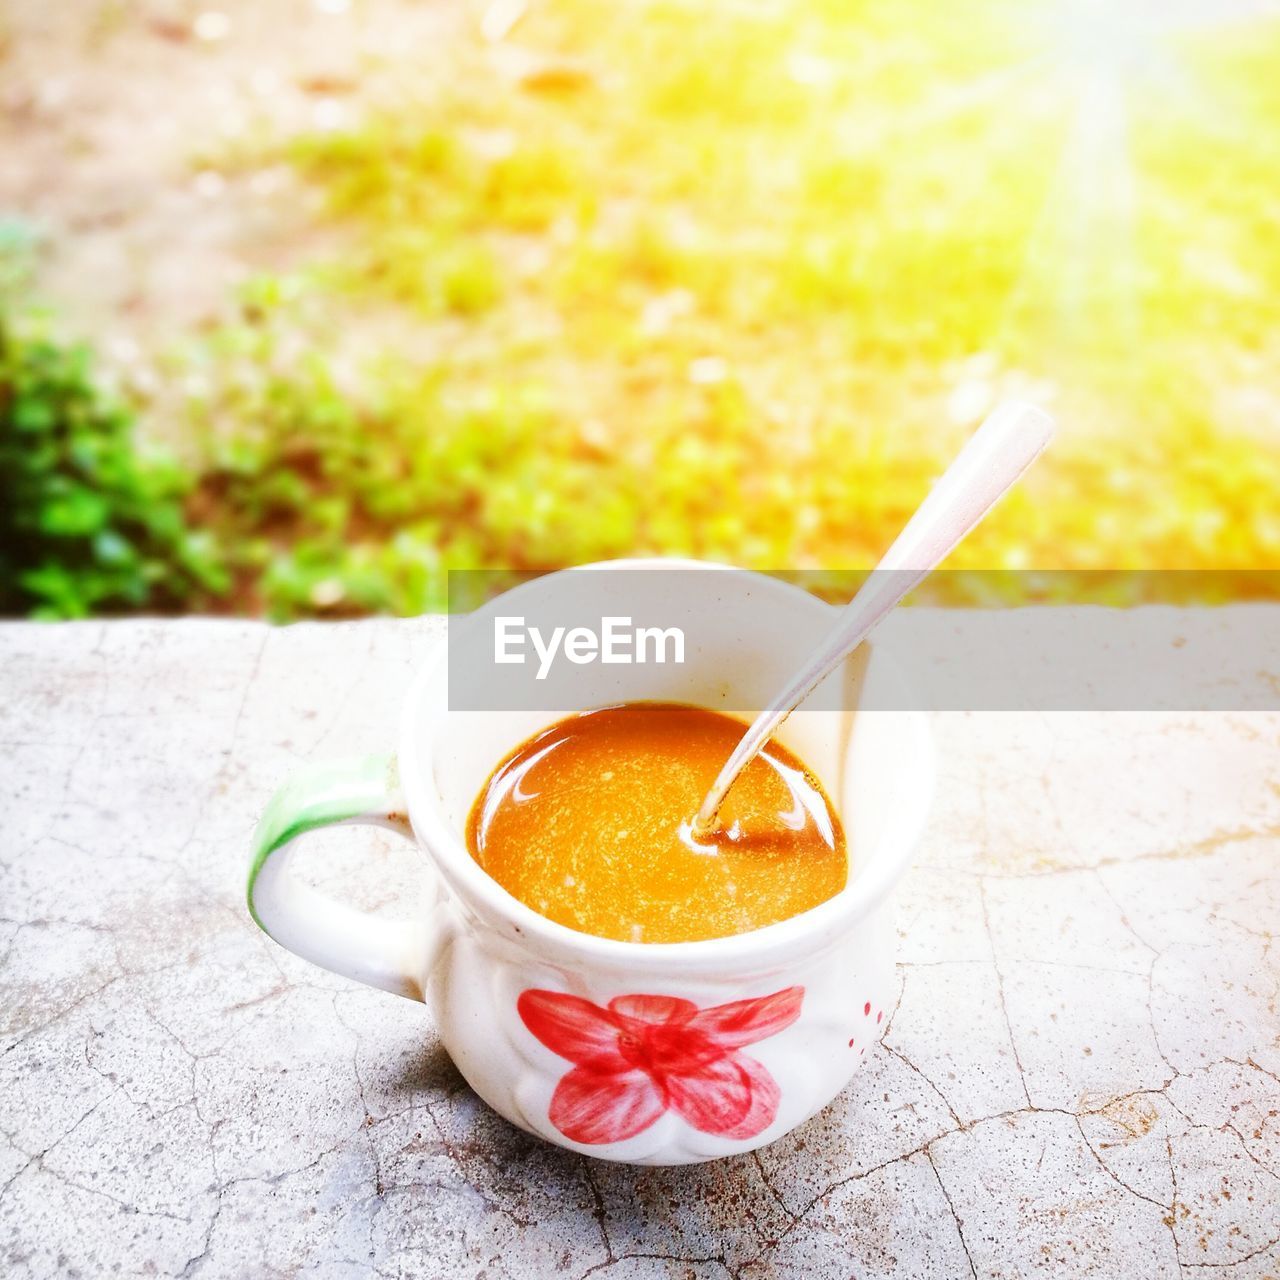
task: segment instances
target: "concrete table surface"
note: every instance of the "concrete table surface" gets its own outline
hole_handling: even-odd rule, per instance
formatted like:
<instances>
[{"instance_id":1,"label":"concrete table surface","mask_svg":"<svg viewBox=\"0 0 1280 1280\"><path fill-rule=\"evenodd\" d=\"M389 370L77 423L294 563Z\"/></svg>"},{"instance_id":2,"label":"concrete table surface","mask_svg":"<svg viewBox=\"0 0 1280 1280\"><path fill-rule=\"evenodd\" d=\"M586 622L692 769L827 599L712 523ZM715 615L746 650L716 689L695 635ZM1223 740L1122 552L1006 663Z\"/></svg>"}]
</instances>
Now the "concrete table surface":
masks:
<instances>
[{"instance_id":1,"label":"concrete table surface","mask_svg":"<svg viewBox=\"0 0 1280 1280\"><path fill-rule=\"evenodd\" d=\"M0 838L0 1269L6 1276L597 1276L1234 1277L1280 1276L1280 964L1270 932L1280 915L1280 717L1274 713L938 714L941 771L933 820L900 898L900 1001L882 1040L837 1102L801 1129L754 1156L678 1170L641 1170L577 1157L515 1131L474 1098L440 1047L427 1009L314 970L266 940L249 921L241 897L250 832L269 794L299 761L389 748L406 677L440 634L438 620L294 626L188 620L0 627L3 834ZM417 853L390 834L361 829L324 834L305 856L319 881L381 911L411 911L422 877ZM1259 614L1225 610L1223 626L1254 627Z\"/></svg>"}]
</instances>

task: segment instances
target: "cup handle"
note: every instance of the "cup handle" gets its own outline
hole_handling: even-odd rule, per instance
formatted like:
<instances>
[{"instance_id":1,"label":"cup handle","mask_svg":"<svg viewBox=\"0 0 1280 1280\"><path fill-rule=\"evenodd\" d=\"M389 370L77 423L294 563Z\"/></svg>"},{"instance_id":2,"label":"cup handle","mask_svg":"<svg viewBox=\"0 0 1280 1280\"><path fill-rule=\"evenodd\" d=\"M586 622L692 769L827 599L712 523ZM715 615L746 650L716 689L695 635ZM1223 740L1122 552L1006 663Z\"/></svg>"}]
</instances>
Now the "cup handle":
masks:
<instances>
[{"instance_id":1,"label":"cup handle","mask_svg":"<svg viewBox=\"0 0 1280 1280\"><path fill-rule=\"evenodd\" d=\"M289 865L297 838L320 827L341 824L370 824L387 827L413 839L394 756L370 756L309 766L291 778L271 799L255 832L247 889L248 908L255 922L273 940L308 961L357 981L417 1000L425 1000L425 980L442 940L440 926L390 920L354 910L290 875Z\"/></svg>"}]
</instances>

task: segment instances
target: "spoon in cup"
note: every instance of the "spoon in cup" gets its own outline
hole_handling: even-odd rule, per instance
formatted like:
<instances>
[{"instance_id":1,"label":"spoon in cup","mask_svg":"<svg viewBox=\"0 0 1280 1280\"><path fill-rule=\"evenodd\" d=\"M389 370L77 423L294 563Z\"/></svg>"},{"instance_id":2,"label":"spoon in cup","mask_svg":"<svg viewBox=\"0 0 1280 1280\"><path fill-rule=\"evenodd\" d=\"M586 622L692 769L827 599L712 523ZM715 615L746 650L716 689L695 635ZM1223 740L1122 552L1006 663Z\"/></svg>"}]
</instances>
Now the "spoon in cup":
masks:
<instances>
[{"instance_id":1,"label":"spoon in cup","mask_svg":"<svg viewBox=\"0 0 1280 1280\"><path fill-rule=\"evenodd\" d=\"M1044 450L1056 426L1049 415L1030 403L1013 401L997 406L966 443L841 614L823 645L753 722L721 770L690 825L693 837L705 837L714 830L717 813L734 781L790 714L872 631L906 595L971 532Z\"/></svg>"}]
</instances>

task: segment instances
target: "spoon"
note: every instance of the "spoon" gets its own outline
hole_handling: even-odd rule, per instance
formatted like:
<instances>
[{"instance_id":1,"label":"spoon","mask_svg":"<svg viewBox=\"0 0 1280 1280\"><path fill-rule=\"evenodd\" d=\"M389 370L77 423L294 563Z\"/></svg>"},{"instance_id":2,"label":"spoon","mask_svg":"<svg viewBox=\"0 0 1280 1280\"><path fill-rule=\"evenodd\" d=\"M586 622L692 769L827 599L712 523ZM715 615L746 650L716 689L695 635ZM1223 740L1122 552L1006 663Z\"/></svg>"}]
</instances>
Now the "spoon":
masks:
<instances>
[{"instance_id":1,"label":"spoon","mask_svg":"<svg viewBox=\"0 0 1280 1280\"><path fill-rule=\"evenodd\" d=\"M690 825L692 835L704 837L711 832L727 791L785 719L870 633L915 586L969 534L1042 452L1053 434L1055 422L1048 414L1027 402L1011 401L997 407L966 443L844 610L821 648L752 723L721 770Z\"/></svg>"}]
</instances>

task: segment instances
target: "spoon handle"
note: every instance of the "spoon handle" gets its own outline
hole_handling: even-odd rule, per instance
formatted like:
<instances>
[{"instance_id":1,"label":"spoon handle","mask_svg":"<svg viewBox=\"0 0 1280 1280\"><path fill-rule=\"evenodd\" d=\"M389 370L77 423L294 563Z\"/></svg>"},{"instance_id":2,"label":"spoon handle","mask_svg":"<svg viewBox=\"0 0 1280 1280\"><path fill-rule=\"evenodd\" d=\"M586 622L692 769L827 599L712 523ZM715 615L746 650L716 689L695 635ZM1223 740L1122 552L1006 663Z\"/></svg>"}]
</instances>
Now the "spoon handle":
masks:
<instances>
[{"instance_id":1,"label":"spoon handle","mask_svg":"<svg viewBox=\"0 0 1280 1280\"><path fill-rule=\"evenodd\" d=\"M1038 407L1014 400L998 407L970 438L838 618L835 627L816 654L749 727L708 792L694 820L693 832L704 835L710 830L725 795L743 769L796 706L860 644L875 627L975 527L1040 454L1053 435L1054 420Z\"/></svg>"}]
</instances>

